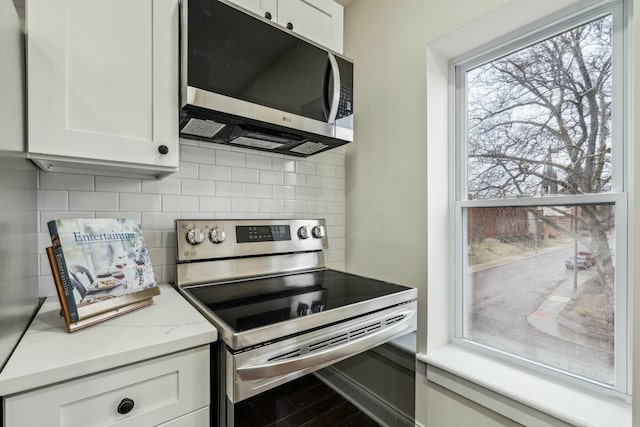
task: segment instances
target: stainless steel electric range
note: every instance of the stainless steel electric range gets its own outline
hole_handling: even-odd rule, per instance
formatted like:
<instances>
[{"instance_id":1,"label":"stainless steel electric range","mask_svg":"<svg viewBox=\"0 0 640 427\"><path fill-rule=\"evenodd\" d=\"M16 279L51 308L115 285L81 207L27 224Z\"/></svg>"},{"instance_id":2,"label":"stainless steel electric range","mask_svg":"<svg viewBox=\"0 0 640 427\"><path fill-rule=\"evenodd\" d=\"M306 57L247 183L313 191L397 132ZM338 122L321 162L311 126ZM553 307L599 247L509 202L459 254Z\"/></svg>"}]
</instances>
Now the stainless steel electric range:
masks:
<instances>
[{"instance_id":1,"label":"stainless steel electric range","mask_svg":"<svg viewBox=\"0 0 640 427\"><path fill-rule=\"evenodd\" d=\"M212 383L219 386L212 388L212 419L217 418L220 426L234 426L234 405L284 383L379 345L416 329L417 291L412 288L329 269L325 266L324 251L327 247L327 228L324 220L285 219L281 220L195 220L176 220L177 252L177 290L218 328L220 338L212 352Z\"/></svg>"}]
</instances>

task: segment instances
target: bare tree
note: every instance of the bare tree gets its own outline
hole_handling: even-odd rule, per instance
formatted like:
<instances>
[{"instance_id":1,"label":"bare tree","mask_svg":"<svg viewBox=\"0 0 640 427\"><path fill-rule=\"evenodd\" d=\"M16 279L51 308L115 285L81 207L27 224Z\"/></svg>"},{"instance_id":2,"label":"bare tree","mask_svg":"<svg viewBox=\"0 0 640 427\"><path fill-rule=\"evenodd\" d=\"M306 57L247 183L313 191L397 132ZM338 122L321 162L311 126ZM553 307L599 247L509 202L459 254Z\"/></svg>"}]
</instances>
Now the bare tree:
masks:
<instances>
[{"instance_id":1,"label":"bare tree","mask_svg":"<svg viewBox=\"0 0 640 427\"><path fill-rule=\"evenodd\" d=\"M470 198L478 199L495 199L547 195L552 187L559 194L584 194L611 191L611 107L612 85L611 47L612 21L610 16L606 16L483 65L468 72L468 178ZM573 230L564 228L563 232L573 236L592 250L602 282L613 287L613 266L606 233L612 224L612 206L605 204L593 205L581 204L578 213L568 209L563 212L581 225ZM579 233L580 228L589 230L589 237ZM539 217L539 210L531 210Z\"/></svg>"}]
</instances>

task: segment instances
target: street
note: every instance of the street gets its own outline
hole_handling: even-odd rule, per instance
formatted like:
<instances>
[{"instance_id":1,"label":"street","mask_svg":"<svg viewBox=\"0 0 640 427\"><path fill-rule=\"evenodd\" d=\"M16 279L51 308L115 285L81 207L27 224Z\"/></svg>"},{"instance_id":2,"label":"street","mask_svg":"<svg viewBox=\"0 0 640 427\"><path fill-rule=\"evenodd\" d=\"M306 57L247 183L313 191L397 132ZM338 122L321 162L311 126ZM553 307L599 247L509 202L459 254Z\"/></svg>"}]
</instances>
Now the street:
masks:
<instances>
[{"instance_id":1,"label":"street","mask_svg":"<svg viewBox=\"0 0 640 427\"><path fill-rule=\"evenodd\" d=\"M601 351L560 339L540 331L529 324L527 317L537 309L556 287L567 281L573 282L573 270L564 268L564 260L573 254L573 248L566 248L554 252L542 254L470 274L472 281L467 333L467 337L478 343L484 344L504 351L606 383L613 382L613 354ZM587 275L591 274L591 270L578 270L579 281Z\"/></svg>"}]
</instances>

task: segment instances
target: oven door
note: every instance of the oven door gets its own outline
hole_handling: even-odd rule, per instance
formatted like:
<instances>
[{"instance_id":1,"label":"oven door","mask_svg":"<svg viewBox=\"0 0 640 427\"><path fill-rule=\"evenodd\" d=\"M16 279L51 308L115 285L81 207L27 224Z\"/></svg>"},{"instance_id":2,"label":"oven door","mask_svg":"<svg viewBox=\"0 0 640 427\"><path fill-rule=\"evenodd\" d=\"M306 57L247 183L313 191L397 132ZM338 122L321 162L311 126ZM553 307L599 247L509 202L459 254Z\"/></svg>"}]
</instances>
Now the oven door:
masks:
<instances>
[{"instance_id":1,"label":"oven door","mask_svg":"<svg viewBox=\"0 0 640 427\"><path fill-rule=\"evenodd\" d=\"M384 343L415 330L417 323L416 315L417 303L413 302L397 306L281 341L247 350L234 352L221 343L219 347L219 364L220 382L219 397L220 425L233 426L234 404L287 382Z\"/></svg>"}]
</instances>

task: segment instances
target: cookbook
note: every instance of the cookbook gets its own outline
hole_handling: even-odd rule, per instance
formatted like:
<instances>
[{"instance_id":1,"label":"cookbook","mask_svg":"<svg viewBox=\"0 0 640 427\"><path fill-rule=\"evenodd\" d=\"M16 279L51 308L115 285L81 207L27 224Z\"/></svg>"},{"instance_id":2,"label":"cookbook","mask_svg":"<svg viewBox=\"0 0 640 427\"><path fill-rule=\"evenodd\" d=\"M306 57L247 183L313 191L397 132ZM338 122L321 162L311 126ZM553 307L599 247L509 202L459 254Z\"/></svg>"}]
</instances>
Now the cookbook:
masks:
<instances>
[{"instance_id":1,"label":"cookbook","mask_svg":"<svg viewBox=\"0 0 640 427\"><path fill-rule=\"evenodd\" d=\"M152 298L160 293L154 275L148 252L138 220L122 218L117 219L71 218L62 218L47 223L53 246L47 252L67 328L70 332L153 303Z\"/></svg>"}]
</instances>

